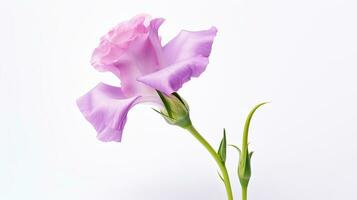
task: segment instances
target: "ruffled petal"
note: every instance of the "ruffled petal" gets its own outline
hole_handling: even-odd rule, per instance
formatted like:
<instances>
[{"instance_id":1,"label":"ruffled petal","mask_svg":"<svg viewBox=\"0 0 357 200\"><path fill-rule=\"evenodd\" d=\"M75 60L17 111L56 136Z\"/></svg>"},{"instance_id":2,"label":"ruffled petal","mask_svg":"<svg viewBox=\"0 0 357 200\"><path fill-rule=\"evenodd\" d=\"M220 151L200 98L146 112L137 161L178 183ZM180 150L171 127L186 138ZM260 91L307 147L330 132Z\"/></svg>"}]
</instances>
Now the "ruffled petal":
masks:
<instances>
[{"instance_id":1,"label":"ruffled petal","mask_svg":"<svg viewBox=\"0 0 357 200\"><path fill-rule=\"evenodd\" d=\"M163 57L165 60L165 67L153 73L138 77L137 80L149 86L167 94L171 94L181 88L183 84L191 79L191 77L198 77L205 69L209 61L208 58L210 54L213 41L217 31L216 27L213 27L208 30L195 32L183 31L166 45L163 50Z\"/></svg>"},{"instance_id":2,"label":"ruffled petal","mask_svg":"<svg viewBox=\"0 0 357 200\"><path fill-rule=\"evenodd\" d=\"M198 77L205 69L208 63L208 58L199 56L193 58L178 62L154 73L149 74L145 76L139 77L138 80L139 81L168 95L178 90L185 82L189 81L191 77Z\"/></svg>"},{"instance_id":3,"label":"ruffled petal","mask_svg":"<svg viewBox=\"0 0 357 200\"><path fill-rule=\"evenodd\" d=\"M148 16L144 15L139 15L130 20L120 24L114 28L101 38L100 44L93 52L91 63L98 71L109 71L115 74L121 81L121 86L123 93L127 96L137 95L139 94L156 93L153 89L141 83L137 82L136 78L153 72L161 69L163 60L163 50L158 32L159 28L165 19L160 18L152 19Z\"/></svg>"},{"instance_id":4,"label":"ruffled petal","mask_svg":"<svg viewBox=\"0 0 357 200\"><path fill-rule=\"evenodd\" d=\"M158 35L158 30L164 19L159 18L151 21L149 27L150 25L150 30L147 37L137 41L133 42L130 48L127 53L123 56L119 62L117 62L111 71L118 76L121 81L122 91L127 95L135 95L139 94L143 95L152 94L156 94L155 90L142 83L137 81L138 77L146 75L161 69L162 63L162 48L160 39Z\"/></svg>"},{"instance_id":5,"label":"ruffled petal","mask_svg":"<svg viewBox=\"0 0 357 200\"><path fill-rule=\"evenodd\" d=\"M105 35L101 37L101 41L98 47L94 51L92 55L91 63L97 70L102 71L110 71L114 63L118 62L122 56L123 56L130 45L132 43L136 40L142 38L146 38L148 33L148 29L146 27L146 22L150 20L150 17L146 15L139 15L127 21L121 23L112 29Z\"/></svg>"},{"instance_id":6,"label":"ruffled petal","mask_svg":"<svg viewBox=\"0 0 357 200\"><path fill-rule=\"evenodd\" d=\"M127 119L127 113L135 104L139 103L140 96L135 96L130 98L126 98L122 92L121 88L108 85L101 83L94 88L86 94L77 100L77 104L80 110L87 120L93 125L97 132L97 138L102 141L117 141L117 142L121 141L123 129Z\"/></svg>"}]
</instances>

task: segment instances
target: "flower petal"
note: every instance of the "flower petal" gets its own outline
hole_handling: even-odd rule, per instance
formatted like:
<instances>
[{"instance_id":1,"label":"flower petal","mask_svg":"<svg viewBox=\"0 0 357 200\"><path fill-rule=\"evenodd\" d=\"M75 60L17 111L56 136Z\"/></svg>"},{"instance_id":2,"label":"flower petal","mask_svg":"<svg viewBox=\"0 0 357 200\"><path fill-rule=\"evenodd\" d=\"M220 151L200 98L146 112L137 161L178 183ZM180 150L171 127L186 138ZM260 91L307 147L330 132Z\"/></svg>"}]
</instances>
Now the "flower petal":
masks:
<instances>
[{"instance_id":1,"label":"flower petal","mask_svg":"<svg viewBox=\"0 0 357 200\"><path fill-rule=\"evenodd\" d=\"M160 27L165 20L166 19L160 18L155 18L157 19L153 19L150 23L150 27L149 38L151 46L152 46L153 52L155 52L154 55L157 61L157 66L160 67L163 65L163 48L161 44L161 39L158 34L158 31ZM155 69L150 69L150 72L154 71L152 70L157 70L157 68L153 68Z\"/></svg>"},{"instance_id":2,"label":"flower petal","mask_svg":"<svg viewBox=\"0 0 357 200\"><path fill-rule=\"evenodd\" d=\"M211 50L212 45L215 35L216 37L217 29L214 27L210 28L210 29L202 31L189 31L183 30L174 38L164 46L164 56L168 65L172 65L174 63L194 57L198 56L209 57Z\"/></svg>"},{"instance_id":3,"label":"flower petal","mask_svg":"<svg viewBox=\"0 0 357 200\"><path fill-rule=\"evenodd\" d=\"M94 51L92 55L91 63L97 70L102 71L110 71L110 69L113 65L115 63L121 58L130 44L139 38L143 37L147 37L147 33L148 31L146 27L146 22L150 20L150 17L146 15L139 15L127 21L123 22L119 24L115 27L110 30L107 34L101 37L100 43L98 47Z\"/></svg>"},{"instance_id":4,"label":"flower petal","mask_svg":"<svg viewBox=\"0 0 357 200\"><path fill-rule=\"evenodd\" d=\"M126 54L126 56L123 56L121 60L115 64L115 67L111 71L118 76L121 81L122 91L127 95L136 95L138 94L143 95L152 94L156 94L155 90L142 83L137 81L137 78L144 75L149 74L161 69L162 63L162 48L160 39L158 35L158 29L162 23L163 23L164 19L158 18L151 21L149 27L150 30L147 37L132 43L131 47Z\"/></svg>"},{"instance_id":5,"label":"flower petal","mask_svg":"<svg viewBox=\"0 0 357 200\"><path fill-rule=\"evenodd\" d=\"M139 103L138 98L139 100L140 96L135 96L130 98L126 98L122 92L121 88L108 85L101 83L94 88L86 94L77 100L77 104L80 110L87 120L93 125L97 132L97 138L102 141L121 141L123 128L126 122L128 112L135 104Z\"/></svg>"},{"instance_id":6,"label":"flower petal","mask_svg":"<svg viewBox=\"0 0 357 200\"><path fill-rule=\"evenodd\" d=\"M216 27L212 27L211 29L203 31L192 32L188 31L182 31L164 47L163 52L165 67L153 73L138 77L137 80L164 93L169 94L176 91L181 88L184 83L190 80L191 77L198 77L205 69L208 63L208 58L210 54L213 41L217 31Z\"/></svg>"},{"instance_id":7,"label":"flower petal","mask_svg":"<svg viewBox=\"0 0 357 200\"><path fill-rule=\"evenodd\" d=\"M123 93L127 96L152 94L156 94L155 90L137 81L137 77L145 75L161 69L162 63L163 51L160 39L158 35L158 30L165 19L157 18L149 21L147 25L145 25L143 16L140 20L131 20L126 26L120 25L107 34L109 35L102 38L100 45L94 51L92 59L92 63L99 71L109 71L115 74L121 81L121 86ZM141 26L145 27L145 31L137 31L136 29Z\"/></svg>"},{"instance_id":8,"label":"flower petal","mask_svg":"<svg viewBox=\"0 0 357 200\"><path fill-rule=\"evenodd\" d=\"M208 63L208 58L199 56L179 62L174 64L156 72L138 78L137 80L168 95L178 90L185 82L189 81L191 77L198 77L205 69Z\"/></svg>"}]
</instances>

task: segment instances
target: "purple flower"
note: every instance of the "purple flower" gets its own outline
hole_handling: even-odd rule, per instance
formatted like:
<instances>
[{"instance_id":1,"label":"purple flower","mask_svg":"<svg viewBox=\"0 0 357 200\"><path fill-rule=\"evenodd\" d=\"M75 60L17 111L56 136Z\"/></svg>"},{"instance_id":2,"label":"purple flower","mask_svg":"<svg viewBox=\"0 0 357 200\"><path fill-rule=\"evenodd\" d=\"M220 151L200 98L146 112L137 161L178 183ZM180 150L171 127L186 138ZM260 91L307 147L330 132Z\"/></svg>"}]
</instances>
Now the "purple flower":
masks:
<instances>
[{"instance_id":1,"label":"purple flower","mask_svg":"<svg viewBox=\"0 0 357 200\"><path fill-rule=\"evenodd\" d=\"M121 141L122 134L126 121L128 112L135 104L146 102L153 103L161 107L162 103L156 91L160 91L168 95L178 90L185 82L189 81L191 77L198 77L205 69L208 63L208 58L210 54L213 41L217 31L215 26L208 30L191 32L183 30L174 38L164 46L161 45L160 38L157 31L165 19L160 18L152 19L148 16L144 15L139 15L128 21L119 24L102 37L99 45L93 52L91 63L99 71L109 71L116 75L121 81L121 87L115 87L100 83L94 88L76 101L80 110L86 118L94 127L98 133L97 138L102 141Z\"/></svg>"}]
</instances>

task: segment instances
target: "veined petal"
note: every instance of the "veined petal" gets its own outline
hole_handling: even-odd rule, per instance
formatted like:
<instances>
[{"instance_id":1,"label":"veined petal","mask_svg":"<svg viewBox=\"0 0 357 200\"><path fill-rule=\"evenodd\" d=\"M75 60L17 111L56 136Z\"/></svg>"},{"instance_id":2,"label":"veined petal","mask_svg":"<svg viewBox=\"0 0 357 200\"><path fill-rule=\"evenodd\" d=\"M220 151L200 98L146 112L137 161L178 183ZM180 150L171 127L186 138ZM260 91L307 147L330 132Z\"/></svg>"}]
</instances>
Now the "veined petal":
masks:
<instances>
[{"instance_id":1,"label":"veined petal","mask_svg":"<svg viewBox=\"0 0 357 200\"><path fill-rule=\"evenodd\" d=\"M208 63L208 58L199 56L178 62L172 65L162 69L156 72L138 78L137 80L168 95L178 90L185 82L189 81L191 77L198 77L205 69Z\"/></svg>"},{"instance_id":2,"label":"veined petal","mask_svg":"<svg viewBox=\"0 0 357 200\"><path fill-rule=\"evenodd\" d=\"M125 97L121 89L122 88L107 85L103 83L100 83L94 88L86 94L77 100L77 104L80 110L87 120L93 125L97 132L97 138L102 141L121 141L123 129L127 119L128 112L135 104L139 103L140 96L136 96L128 98Z\"/></svg>"}]
</instances>

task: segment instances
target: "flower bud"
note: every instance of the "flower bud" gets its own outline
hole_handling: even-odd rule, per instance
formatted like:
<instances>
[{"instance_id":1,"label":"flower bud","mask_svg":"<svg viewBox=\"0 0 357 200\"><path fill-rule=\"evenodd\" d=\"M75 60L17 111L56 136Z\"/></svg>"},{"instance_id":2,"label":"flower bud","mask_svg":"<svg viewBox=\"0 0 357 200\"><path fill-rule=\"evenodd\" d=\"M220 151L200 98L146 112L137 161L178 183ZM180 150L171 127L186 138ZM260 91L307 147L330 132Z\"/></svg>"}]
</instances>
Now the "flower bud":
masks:
<instances>
[{"instance_id":1,"label":"flower bud","mask_svg":"<svg viewBox=\"0 0 357 200\"><path fill-rule=\"evenodd\" d=\"M185 100L176 93L176 92L169 95L164 94L159 91L157 91L164 105L164 107L161 111L157 111L158 113L162 115L167 122L172 125L176 125L185 128L191 125L191 121L189 115L189 107Z\"/></svg>"},{"instance_id":2,"label":"flower bud","mask_svg":"<svg viewBox=\"0 0 357 200\"><path fill-rule=\"evenodd\" d=\"M242 145L242 149L240 149L236 146L234 145L230 145L233 147L237 149L239 153L238 174L238 175L242 188L247 188L251 175L251 159L253 152L248 151L248 134L251 120L253 116L253 115L257 109L268 102L264 102L257 105L251 110L246 119L246 121L244 127Z\"/></svg>"},{"instance_id":3,"label":"flower bud","mask_svg":"<svg viewBox=\"0 0 357 200\"><path fill-rule=\"evenodd\" d=\"M240 182L242 186L247 187L251 176L251 163L250 163L253 152L250 152L249 154L248 148L245 153L241 152L238 169L238 175Z\"/></svg>"}]
</instances>

